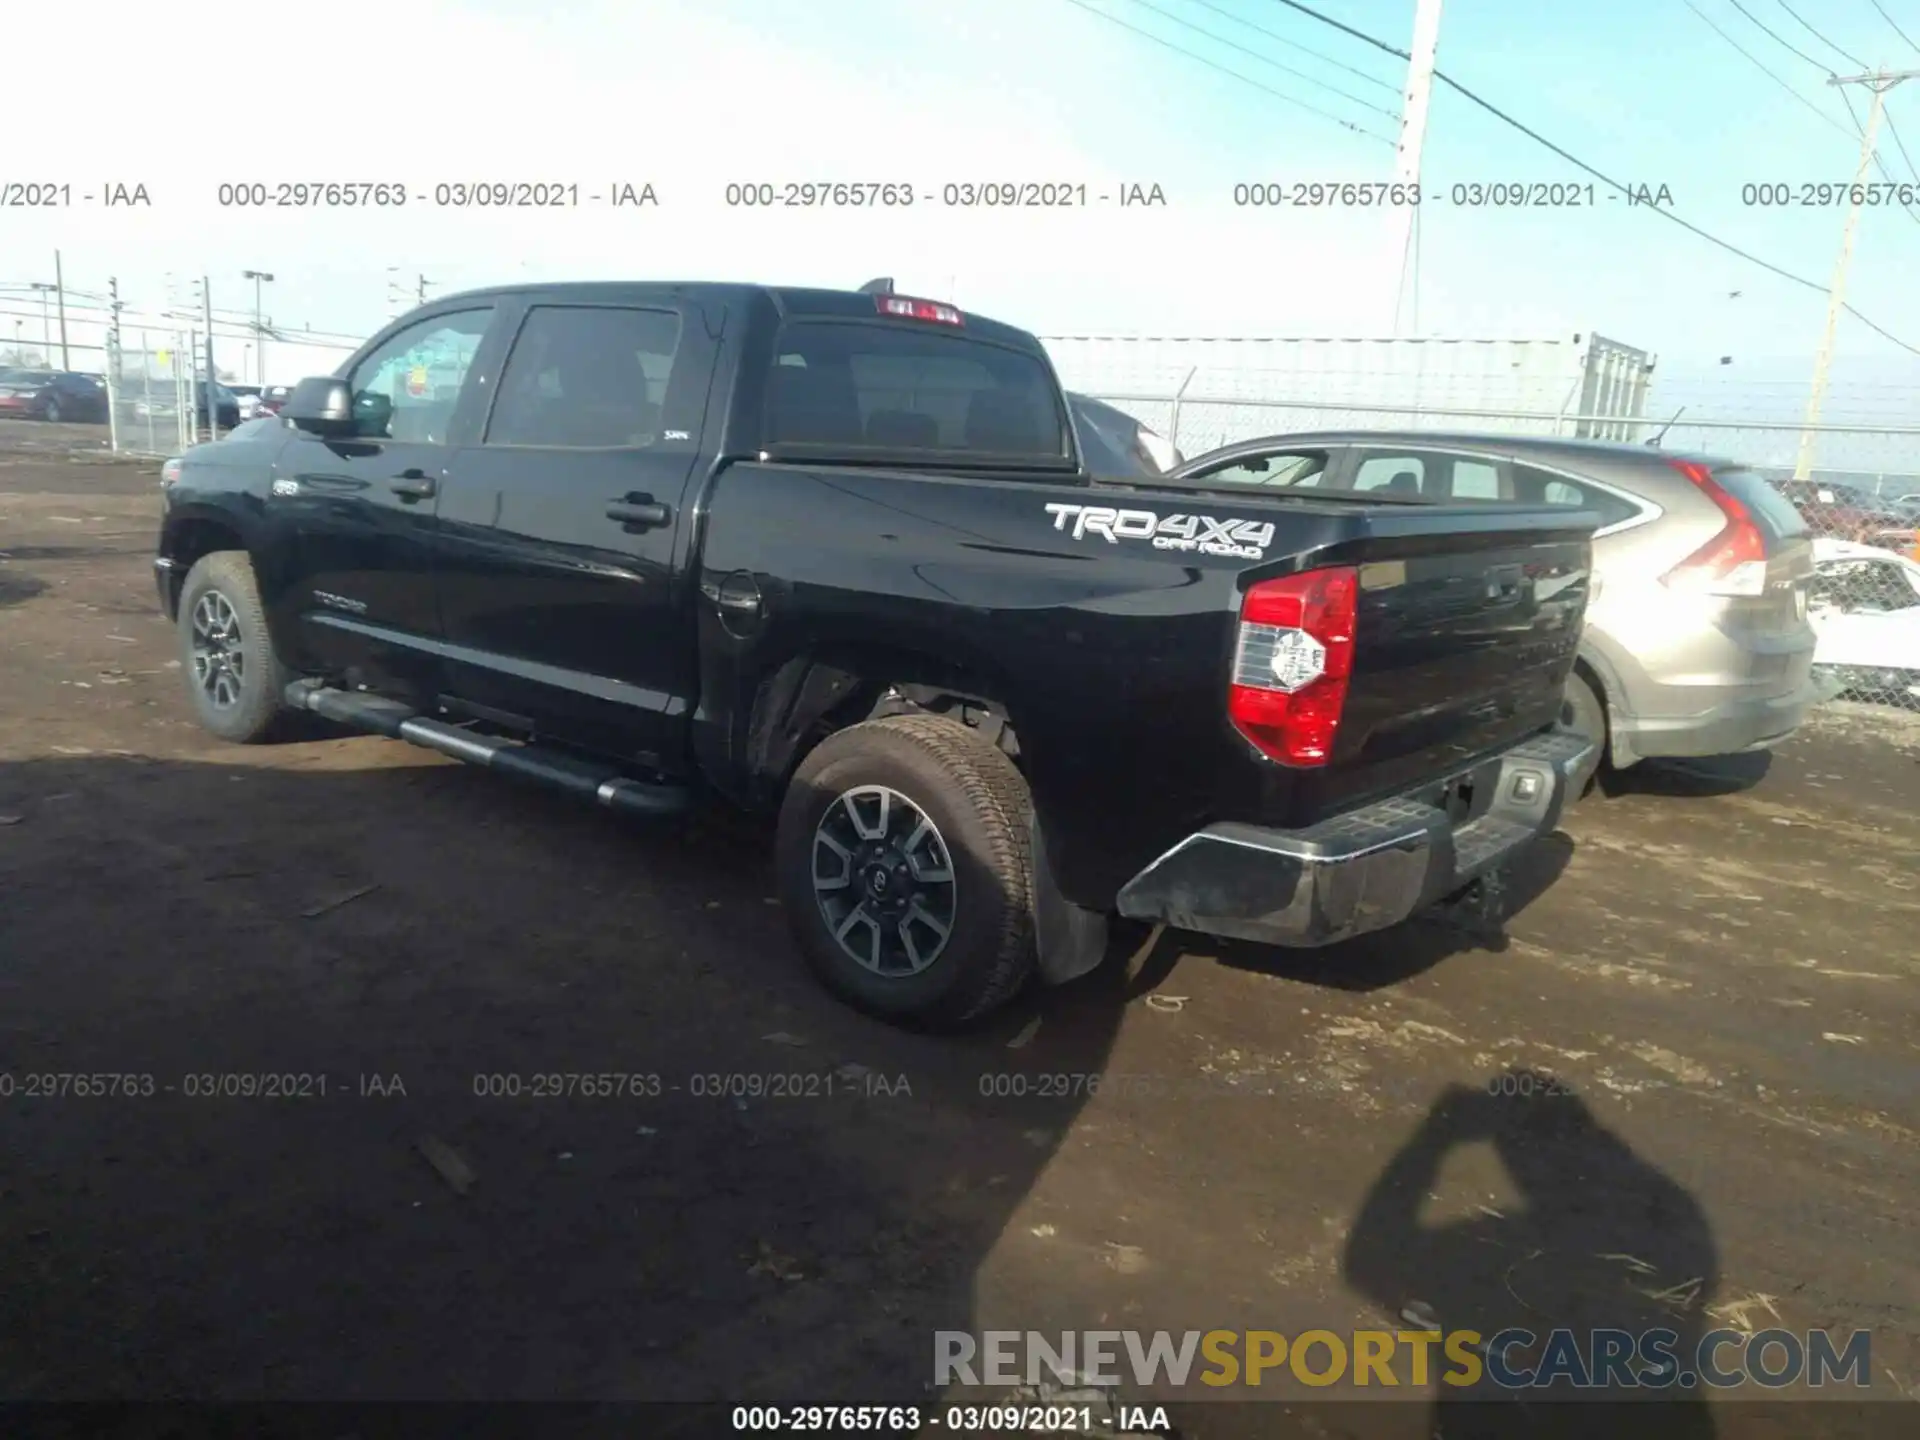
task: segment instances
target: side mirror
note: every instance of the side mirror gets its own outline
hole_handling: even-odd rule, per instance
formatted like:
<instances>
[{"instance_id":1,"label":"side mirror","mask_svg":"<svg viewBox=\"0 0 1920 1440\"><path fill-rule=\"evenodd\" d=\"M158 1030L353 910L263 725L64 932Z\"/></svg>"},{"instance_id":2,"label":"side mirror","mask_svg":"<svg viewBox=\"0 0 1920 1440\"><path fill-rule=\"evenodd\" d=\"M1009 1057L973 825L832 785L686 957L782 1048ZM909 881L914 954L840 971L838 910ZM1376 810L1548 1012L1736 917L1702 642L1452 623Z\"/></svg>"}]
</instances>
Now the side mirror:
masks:
<instances>
[{"instance_id":1,"label":"side mirror","mask_svg":"<svg viewBox=\"0 0 1920 1440\"><path fill-rule=\"evenodd\" d=\"M356 428L351 389L345 381L331 377L310 377L300 381L294 388L282 412L284 418L303 431L320 436L352 435Z\"/></svg>"}]
</instances>

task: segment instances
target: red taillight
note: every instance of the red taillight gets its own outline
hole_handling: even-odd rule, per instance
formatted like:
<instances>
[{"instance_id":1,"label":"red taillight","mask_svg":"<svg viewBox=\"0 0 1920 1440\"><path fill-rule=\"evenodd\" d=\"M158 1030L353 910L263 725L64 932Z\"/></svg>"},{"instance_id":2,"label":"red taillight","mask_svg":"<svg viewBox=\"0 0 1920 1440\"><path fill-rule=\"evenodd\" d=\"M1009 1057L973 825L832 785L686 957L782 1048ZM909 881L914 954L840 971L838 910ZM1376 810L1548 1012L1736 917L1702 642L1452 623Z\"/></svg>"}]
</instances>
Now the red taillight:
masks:
<instances>
[{"instance_id":1,"label":"red taillight","mask_svg":"<svg viewBox=\"0 0 1920 1440\"><path fill-rule=\"evenodd\" d=\"M1728 596L1758 596L1765 593L1767 564L1766 539L1744 504L1717 483L1706 465L1677 459L1667 462L1682 474L1721 511L1726 523L1718 534L1662 578L1671 587L1701 594Z\"/></svg>"},{"instance_id":2,"label":"red taillight","mask_svg":"<svg viewBox=\"0 0 1920 1440\"><path fill-rule=\"evenodd\" d=\"M896 317L959 326L965 324L962 315L955 307L937 302L887 294L876 295L876 305L880 313Z\"/></svg>"},{"instance_id":3,"label":"red taillight","mask_svg":"<svg viewBox=\"0 0 1920 1440\"><path fill-rule=\"evenodd\" d=\"M1237 731L1268 758L1287 765L1309 767L1328 763L1349 688L1357 611L1358 571L1351 566L1312 570L1252 585L1242 599L1228 713Z\"/></svg>"}]
</instances>

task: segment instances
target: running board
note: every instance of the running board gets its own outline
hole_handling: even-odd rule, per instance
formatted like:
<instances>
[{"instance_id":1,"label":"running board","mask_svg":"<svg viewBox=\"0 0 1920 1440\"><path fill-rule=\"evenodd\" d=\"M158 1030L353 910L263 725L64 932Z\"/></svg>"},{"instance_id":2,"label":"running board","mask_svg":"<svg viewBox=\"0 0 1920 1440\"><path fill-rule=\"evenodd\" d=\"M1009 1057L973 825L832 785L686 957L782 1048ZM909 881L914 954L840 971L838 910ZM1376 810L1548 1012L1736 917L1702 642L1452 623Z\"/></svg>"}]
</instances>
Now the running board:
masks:
<instances>
[{"instance_id":1,"label":"running board","mask_svg":"<svg viewBox=\"0 0 1920 1440\"><path fill-rule=\"evenodd\" d=\"M656 819L681 814L690 807L691 793L686 787L637 781L605 766L560 751L469 731L423 715L400 703L366 694L335 689L307 679L288 686L284 699L291 706L362 731L404 741L470 764L555 788L625 814Z\"/></svg>"}]
</instances>

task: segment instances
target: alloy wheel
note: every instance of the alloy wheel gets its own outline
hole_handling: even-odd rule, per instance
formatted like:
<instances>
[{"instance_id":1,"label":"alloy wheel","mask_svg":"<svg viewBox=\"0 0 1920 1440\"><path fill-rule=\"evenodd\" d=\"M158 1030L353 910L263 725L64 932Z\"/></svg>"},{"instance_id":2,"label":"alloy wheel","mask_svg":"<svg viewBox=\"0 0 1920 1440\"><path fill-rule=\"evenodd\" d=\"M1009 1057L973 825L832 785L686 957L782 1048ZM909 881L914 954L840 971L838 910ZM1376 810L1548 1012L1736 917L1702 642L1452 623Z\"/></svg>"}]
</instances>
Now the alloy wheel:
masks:
<instances>
[{"instance_id":1,"label":"alloy wheel","mask_svg":"<svg viewBox=\"0 0 1920 1440\"><path fill-rule=\"evenodd\" d=\"M834 940L853 961L876 975L902 979L925 972L946 948L957 912L957 887L951 852L932 819L910 798L886 786L861 786L844 792L829 806L815 828L811 849L811 882L819 910Z\"/></svg>"},{"instance_id":2,"label":"alloy wheel","mask_svg":"<svg viewBox=\"0 0 1920 1440\"><path fill-rule=\"evenodd\" d=\"M246 654L237 614L231 602L218 590L207 590L198 597L192 612L192 660L194 677L209 702L218 710L230 709L240 701L245 677Z\"/></svg>"}]
</instances>

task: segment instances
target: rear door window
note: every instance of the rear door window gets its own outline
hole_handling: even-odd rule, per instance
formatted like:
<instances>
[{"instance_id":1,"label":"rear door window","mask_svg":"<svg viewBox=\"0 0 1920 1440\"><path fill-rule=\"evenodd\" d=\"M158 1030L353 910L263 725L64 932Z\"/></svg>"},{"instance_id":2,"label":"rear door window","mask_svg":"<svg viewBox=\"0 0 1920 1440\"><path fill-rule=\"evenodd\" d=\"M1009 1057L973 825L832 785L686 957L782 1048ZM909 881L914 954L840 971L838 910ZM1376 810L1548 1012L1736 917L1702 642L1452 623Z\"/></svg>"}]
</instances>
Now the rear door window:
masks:
<instances>
[{"instance_id":1,"label":"rear door window","mask_svg":"<svg viewBox=\"0 0 1920 1440\"><path fill-rule=\"evenodd\" d=\"M987 464L1060 464L1070 454L1059 391L1046 364L1036 355L968 337L944 326L900 326L868 322L796 320L779 333L764 425L766 443L813 447L846 453L924 451Z\"/></svg>"},{"instance_id":2,"label":"rear door window","mask_svg":"<svg viewBox=\"0 0 1920 1440\"><path fill-rule=\"evenodd\" d=\"M1587 510L1601 517L1596 534L1625 523L1645 513L1640 505L1625 497L1603 488L1525 465L1516 465L1514 469L1515 498L1528 503L1539 503Z\"/></svg>"},{"instance_id":3,"label":"rear door window","mask_svg":"<svg viewBox=\"0 0 1920 1440\"><path fill-rule=\"evenodd\" d=\"M1309 489L1323 485L1329 473L1330 450L1301 450L1270 452L1248 456L1234 462L1184 478L1182 482L1207 486L1236 486Z\"/></svg>"},{"instance_id":4,"label":"rear door window","mask_svg":"<svg viewBox=\"0 0 1920 1440\"><path fill-rule=\"evenodd\" d=\"M1501 460L1422 449L1392 450L1375 448L1362 451L1351 482L1351 489L1441 501L1482 500L1498 501L1509 497Z\"/></svg>"},{"instance_id":5,"label":"rear door window","mask_svg":"<svg viewBox=\"0 0 1920 1440\"><path fill-rule=\"evenodd\" d=\"M662 416L681 335L680 315L672 311L612 307L538 306L530 309L504 367L484 441L488 445L588 448L645 448L662 439Z\"/></svg>"}]
</instances>

